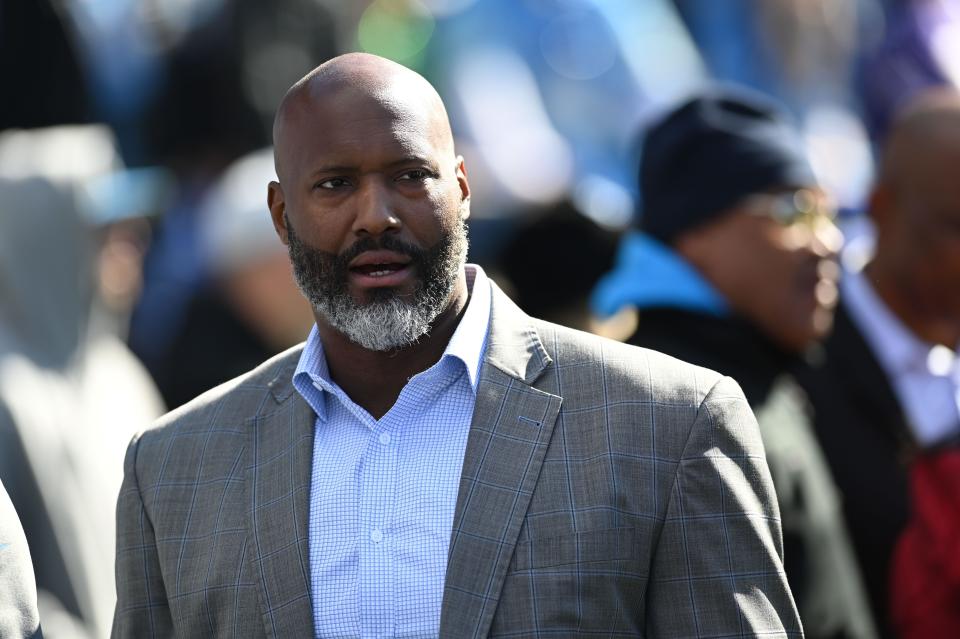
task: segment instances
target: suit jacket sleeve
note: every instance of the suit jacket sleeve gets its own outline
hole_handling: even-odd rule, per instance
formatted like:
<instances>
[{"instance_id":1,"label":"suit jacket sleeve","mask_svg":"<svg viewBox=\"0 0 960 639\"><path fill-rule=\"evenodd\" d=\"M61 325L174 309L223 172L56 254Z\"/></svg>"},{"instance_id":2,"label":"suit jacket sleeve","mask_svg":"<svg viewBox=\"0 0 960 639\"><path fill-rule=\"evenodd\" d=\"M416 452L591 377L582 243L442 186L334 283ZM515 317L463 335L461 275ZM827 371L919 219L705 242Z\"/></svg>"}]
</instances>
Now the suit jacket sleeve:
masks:
<instances>
[{"instance_id":1,"label":"suit jacket sleeve","mask_svg":"<svg viewBox=\"0 0 960 639\"><path fill-rule=\"evenodd\" d=\"M173 636L172 621L161 571L153 525L144 505L138 478L137 456L140 439L137 435L129 444L124 463L124 477L118 500L117 513L116 574L117 599L112 632L112 638L145 638Z\"/></svg>"},{"instance_id":2,"label":"suit jacket sleeve","mask_svg":"<svg viewBox=\"0 0 960 639\"><path fill-rule=\"evenodd\" d=\"M663 527L652 561L647 604L648 637L697 636L803 636L799 619L786 579L782 562L782 540L778 506L755 419L738 385L728 377L716 382L699 407L676 472Z\"/></svg>"},{"instance_id":3,"label":"suit jacket sleeve","mask_svg":"<svg viewBox=\"0 0 960 639\"><path fill-rule=\"evenodd\" d=\"M1 482L0 485L0 637L15 639L26 638L41 639L42 634L39 628L39 617L37 609L37 595L29 549L15 509Z\"/></svg>"}]
</instances>

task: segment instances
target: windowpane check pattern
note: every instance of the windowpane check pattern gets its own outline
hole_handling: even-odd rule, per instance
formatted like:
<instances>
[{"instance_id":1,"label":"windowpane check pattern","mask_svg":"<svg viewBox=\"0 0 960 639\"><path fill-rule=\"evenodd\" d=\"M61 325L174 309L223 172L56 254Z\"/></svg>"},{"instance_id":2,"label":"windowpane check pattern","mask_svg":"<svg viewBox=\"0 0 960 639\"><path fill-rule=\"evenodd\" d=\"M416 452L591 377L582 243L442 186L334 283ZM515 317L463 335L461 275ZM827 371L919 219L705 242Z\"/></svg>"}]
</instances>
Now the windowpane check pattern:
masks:
<instances>
[{"instance_id":1,"label":"windowpane check pattern","mask_svg":"<svg viewBox=\"0 0 960 639\"><path fill-rule=\"evenodd\" d=\"M464 454L476 396L476 387L490 316L490 286L481 268L467 265L468 284L473 292L465 314L439 362L410 379L392 408L378 421L356 403L331 379L316 326L311 332L294 375L294 385L316 414L310 499L309 554L314 625L317 637L437 637L450 536Z\"/></svg>"}]
</instances>

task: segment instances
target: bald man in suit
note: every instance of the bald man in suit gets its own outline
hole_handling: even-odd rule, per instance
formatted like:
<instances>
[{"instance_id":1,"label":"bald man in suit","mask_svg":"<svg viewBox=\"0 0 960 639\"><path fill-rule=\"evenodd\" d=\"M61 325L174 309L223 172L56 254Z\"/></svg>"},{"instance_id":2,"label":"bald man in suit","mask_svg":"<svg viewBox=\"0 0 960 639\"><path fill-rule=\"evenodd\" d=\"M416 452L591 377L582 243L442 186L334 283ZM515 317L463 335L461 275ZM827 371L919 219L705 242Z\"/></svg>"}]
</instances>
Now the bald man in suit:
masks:
<instances>
[{"instance_id":1,"label":"bald man in suit","mask_svg":"<svg viewBox=\"0 0 960 639\"><path fill-rule=\"evenodd\" d=\"M306 342L177 410L130 444L118 509L116 637L323 637L756 636L803 636L784 573L779 514L755 419L733 380L659 354L529 318L466 256L470 192L464 160L456 155L443 103L424 78L394 63L366 54L347 54L323 64L294 85L279 108L274 133L278 181L269 184L268 203L277 234L289 248L296 281L314 309L316 324Z\"/></svg>"}]
</instances>

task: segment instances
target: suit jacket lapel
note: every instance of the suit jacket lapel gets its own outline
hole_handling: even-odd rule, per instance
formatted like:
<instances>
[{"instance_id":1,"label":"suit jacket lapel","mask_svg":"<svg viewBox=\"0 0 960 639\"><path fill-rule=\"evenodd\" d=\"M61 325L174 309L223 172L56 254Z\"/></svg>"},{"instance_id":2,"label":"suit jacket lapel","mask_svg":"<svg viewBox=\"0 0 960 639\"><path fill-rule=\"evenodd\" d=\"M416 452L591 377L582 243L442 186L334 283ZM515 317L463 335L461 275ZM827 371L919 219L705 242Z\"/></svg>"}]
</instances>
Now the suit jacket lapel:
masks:
<instances>
[{"instance_id":1,"label":"suit jacket lapel","mask_svg":"<svg viewBox=\"0 0 960 639\"><path fill-rule=\"evenodd\" d=\"M558 415L562 398L534 388L532 384L552 362L528 317L493 284L491 319L486 351L478 385L476 405L468 439L452 530L440 624L440 637L481 637L486 635L491 624L503 583Z\"/></svg>"},{"instance_id":2,"label":"suit jacket lapel","mask_svg":"<svg viewBox=\"0 0 960 639\"><path fill-rule=\"evenodd\" d=\"M255 419L252 438L253 464L250 471L251 505L251 524L253 547L254 573L260 580L260 597L267 636L275 638L302 636L313 635L313 619L310 594L308 533L309 499L312 460L314 417L312 410L292 386L292 376L299 354L298 349L270 384L271 395Z\"/></svg>"},{"instance_id":3,"label":"suit jacket lapel","mask_svg":"<svg viewBox=\"0 0 960 639\"><path fill-rule=\"evenodd\" d=\"M871 420L906 452L913 447L913 438L904 413L889 379L873 352L841 302L835 314L833 334L829 337L837 365L842 371L841 378L860 399L858 404L871 413Z\"/></svg>"}]
</instances>

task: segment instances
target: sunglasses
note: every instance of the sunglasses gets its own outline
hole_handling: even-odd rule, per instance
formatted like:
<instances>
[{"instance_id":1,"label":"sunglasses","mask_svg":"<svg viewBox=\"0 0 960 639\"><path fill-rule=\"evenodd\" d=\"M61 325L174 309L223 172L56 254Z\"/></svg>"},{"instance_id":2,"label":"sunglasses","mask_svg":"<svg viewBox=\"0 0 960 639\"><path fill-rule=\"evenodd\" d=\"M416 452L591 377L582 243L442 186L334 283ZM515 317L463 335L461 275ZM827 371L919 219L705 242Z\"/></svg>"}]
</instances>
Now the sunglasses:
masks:
<instances>
[{"instance_id":1,"label":"sunglasses","mask_svg":"<svg viewBox=\"0 0 960 639\"><path fill-rule=\"evenodd\" d=\"M772 194L758 194L748 197L745 203L746 210L755 215L771 218L784 227L802 225L814 228L826 222L832 224L838 214L836 208L832 203L823 193L807 189L799 189L795 191Z\"/></svg>"}]
</instances>

